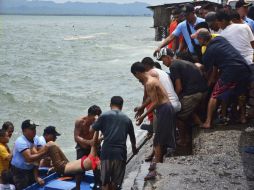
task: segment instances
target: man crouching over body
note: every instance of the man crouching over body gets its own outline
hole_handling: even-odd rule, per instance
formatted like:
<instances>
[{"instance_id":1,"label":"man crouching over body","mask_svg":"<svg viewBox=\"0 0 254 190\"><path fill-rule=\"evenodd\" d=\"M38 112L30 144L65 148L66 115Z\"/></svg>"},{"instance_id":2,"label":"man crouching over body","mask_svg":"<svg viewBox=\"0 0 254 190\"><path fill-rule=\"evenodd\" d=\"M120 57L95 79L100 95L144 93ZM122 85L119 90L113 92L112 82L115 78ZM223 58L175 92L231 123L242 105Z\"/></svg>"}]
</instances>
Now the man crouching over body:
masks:
<instances>
[{"instance_id":1,"label":"man crouching over body","mask_svg":"<svg viewBox=\"0 0 254 190\"><path fill-rule=\"evenodd\" d=\"M147 73L143 64L139 62L135 62L131 67L131 71L136 78L143 84L146 90L147 95L147 99L145 100L145 104L151 104L150 108L148 109L146 113L142 115L137 118L137 125L140 125L148 114L154 110L156 110L157 122L157 127L155 133L153 145L155 150L155 159L151 164L149 169L150 171L144 180L148 180L156 178L156 163L163 162L163 156L167 147L174 148L176 147L175 136L176 125L175 124L175 112L173 106L172 106L166 91L161 84L157 78L153 77L148 73Z\"/></svg>"}]
</instances>

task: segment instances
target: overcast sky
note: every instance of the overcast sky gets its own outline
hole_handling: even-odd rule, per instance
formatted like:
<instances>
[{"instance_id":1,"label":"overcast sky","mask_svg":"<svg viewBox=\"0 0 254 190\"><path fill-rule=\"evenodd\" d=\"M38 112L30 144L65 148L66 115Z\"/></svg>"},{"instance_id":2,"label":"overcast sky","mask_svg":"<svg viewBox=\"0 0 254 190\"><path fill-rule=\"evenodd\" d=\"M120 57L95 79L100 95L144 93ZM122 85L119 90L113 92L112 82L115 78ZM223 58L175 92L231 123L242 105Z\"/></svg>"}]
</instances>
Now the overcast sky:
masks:
<instances>
[{"instance_id":1,"label":"overcast sky","mask_svg":"<svg viewBox=\"0 0 254 190\"><path fill-rule=\"evenodd\" d=\"M107 2L122 3L126 3L137 2L137 1L139 2L143 2L154 5L162 4L166 3L170 3L175 2L175 3L180 2L185 2L190 0L50 0L58 3L63 3L68 1L79 2ZM213 0L211 1L217 2L221 1L219 0ZM45 0L47 1L49 0Z\"/></svg>"}]
</instances>

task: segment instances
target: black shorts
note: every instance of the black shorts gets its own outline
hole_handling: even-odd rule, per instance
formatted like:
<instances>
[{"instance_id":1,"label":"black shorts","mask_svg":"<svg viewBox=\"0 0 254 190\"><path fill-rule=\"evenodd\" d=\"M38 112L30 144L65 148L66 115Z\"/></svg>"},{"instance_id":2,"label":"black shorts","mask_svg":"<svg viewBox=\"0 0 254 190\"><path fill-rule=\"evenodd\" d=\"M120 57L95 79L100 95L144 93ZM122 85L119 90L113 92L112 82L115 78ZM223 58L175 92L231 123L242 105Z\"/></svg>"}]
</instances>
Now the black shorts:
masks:
<instances>
[{"instance_id":1,"label":"black shorts","mask_svg":"<svg viewBox=\"0 0 254 190\"><path fill-rule=\"evenodd\" d=\"M21 190L27 187L28 186L29 186L36 182L35 181L33 169L31 170L25 170L14 167L16 166L11 166L11 170L13 177L14 185L16 186L16 190Z\"/></svg>"},{"instance_id":2,"label":"black shorts","mask_svg":"<svg viewBox=\"0 0 254 190\"><path fill-rule=\"evenodd\" d=\"M101 177L102 185L104 186L111 183L116 185L117 188L120 188L122 184L124 178L126 165L126 161L122 160L101 160Z\"/></svg>"},{"instance_id":3,"label":"black shorts","mask_svg":"<svg viewBox=\"0 0 254 190\"><path fill-rule=\"evenodd\" d=\"M77 148L76 150L77 160L82 158L82 157L86 155L87 157L90 153L91 148Z\"/></svg>"}]
</instances>

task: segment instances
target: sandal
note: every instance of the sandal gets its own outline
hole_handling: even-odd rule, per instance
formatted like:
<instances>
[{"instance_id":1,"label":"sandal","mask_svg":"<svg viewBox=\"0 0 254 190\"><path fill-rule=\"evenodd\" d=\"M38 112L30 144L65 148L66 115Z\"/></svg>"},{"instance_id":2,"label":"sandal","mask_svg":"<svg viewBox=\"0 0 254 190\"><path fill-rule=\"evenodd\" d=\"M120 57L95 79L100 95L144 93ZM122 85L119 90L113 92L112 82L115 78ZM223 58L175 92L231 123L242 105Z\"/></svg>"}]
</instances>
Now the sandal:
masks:
<instances>
[{"instance_id":1,"label":"sandal","mask_svg":"<svg viewBox=\"0 0 254 190\"><path fill-rule=\"evenodd\" d=\"M152 171L150 172L146 175L144 179L145 181L150 180L154 180L155 179L157 175L156 171Z\"/></svg>"}]
</instances>

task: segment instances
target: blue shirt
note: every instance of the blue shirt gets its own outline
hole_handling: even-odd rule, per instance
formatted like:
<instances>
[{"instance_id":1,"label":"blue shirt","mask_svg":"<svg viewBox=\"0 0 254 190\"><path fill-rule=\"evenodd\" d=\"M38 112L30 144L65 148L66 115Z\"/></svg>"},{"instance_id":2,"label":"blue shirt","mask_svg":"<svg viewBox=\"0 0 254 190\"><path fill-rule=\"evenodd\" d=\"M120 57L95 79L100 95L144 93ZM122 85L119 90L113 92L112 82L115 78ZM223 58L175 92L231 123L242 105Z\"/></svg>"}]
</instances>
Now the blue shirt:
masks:
<instances>
[{"instance_id":1,"label":"blue shirt","mask_svg":"<svg viewBox=\"0 0 254 190\"><path fill-rule=\"evenodd\" d=\"M252 32L254 32L254 21L251 19L247 17L244 18L245 23L247 23L251 28Z\"/></svg>"},{"instance_id":2,"label":"blue shirt","mask_svg":"<svg viewBox=\"0 0 254 190\"><path fill-rule=\"evenodd\" d=\"M188 31L186 23L187 22L186 20L182 22L178 24L178 25L172 34L177 37L181 35L182 34L186 43L187 43L188 48L191 53L195 53L194 48L191 42L191 38ZM196 25L201 22L205 22L206 21L202 18L198 17L196 17L196 21L194 25L193 25L189 23L188 23L190 27L191 33L193 34L197 31L194 29L195 25ZM198 40L194 39L196 40L194 40L196 44L200 44L198 42Z\"/></svg>"},{"instance_id":3,"label":"blue shirt","mask_svg":"<svg viewBox=\"0 0 254 190\"><path fill-rule=\"evenodd\" d=\"M13 157L11 161L11 165L15 166L17 168L25 170L32 170L34 167L34 165L26 162L24 156L23 157L22 152L35 146L36 146L36 144L30 141L23 135L19 137L18 137L16 141L15 142L13 152ZM35 136L34 139L34 141L39 141L37 140L38 136Z\"/></svg>"},{"instance_id":4,"label":"blue shirt","mask_svg":"<svg viewBox=\"0 0 254 190\"><path fill-rule=\"evenodd\" d=\"M220 71L220 78L224 83L222 84L225 84L233 82L237 82L245 80L250 76L250 69L245 60L237 50L224 38L220 36L218 36L211 40L207 46L206 52L203 56L203 60L206 72L207 71L208 71L214 66L218 67Z\"/></svg>"}]
</instances>

